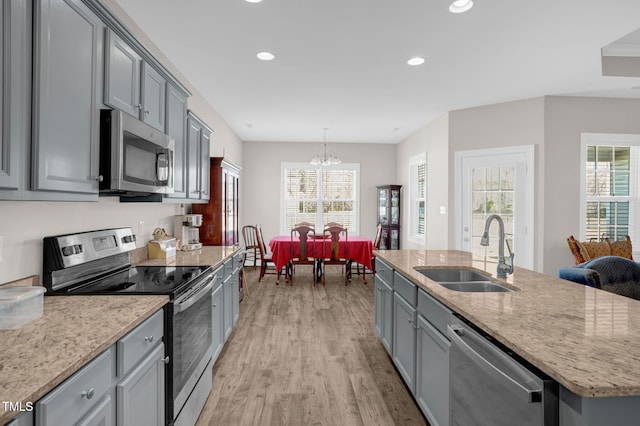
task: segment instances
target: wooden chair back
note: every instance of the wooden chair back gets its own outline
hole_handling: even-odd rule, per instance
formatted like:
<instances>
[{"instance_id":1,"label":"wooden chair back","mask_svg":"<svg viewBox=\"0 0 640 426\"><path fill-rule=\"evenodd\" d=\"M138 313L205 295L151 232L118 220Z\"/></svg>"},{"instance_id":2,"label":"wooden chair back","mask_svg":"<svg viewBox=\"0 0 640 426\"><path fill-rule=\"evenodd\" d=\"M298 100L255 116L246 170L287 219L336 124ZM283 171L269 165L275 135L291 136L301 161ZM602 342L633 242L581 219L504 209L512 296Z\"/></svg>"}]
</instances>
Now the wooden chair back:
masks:
<instances>
[{"instance_id":1,"label":"wooden chair back","mask_svg":"<svg viewBox=\"0 0 640 426\"><path fill-rule=\"evenodd\" d=\"M334 263L344 263L348 258L348 244L344 245L344 255L340 257L340 243L341 239L346 243L348 242L348 233L347 229L339 225L335 224L334 225L326 226L323 233L324 240L323 249L323 259L325 263L329 262Z\"/></svg>"},{"instance_id":2,"label":"wooden chair back","mask_svg":"<svg viewBox=\"0 0 640 426\"><path fill-rule=\"evenodd\" d=\"M313 263L314 254L312 249L311 251L309 242L315 238L315 233L314 228L308 225L301 225L291 229L291 259L293 263ZM298 241L298 256L295 256L294 244L293 243L297 237Z\"/></svg>"},{"instance_id":3,"label":"wooden chair back","mask_svg":"<svg viewBox=\"0 0 640 426\"><path fill-rule=\"evenodd\" d=\"M382 236L382 224L378 224L375 238L373 241L373 246L375 249L379 249L380 247Z\"/></svg>"},{"instance_id":4,"label":"wooden chair back","mask_svg":"<svg viewBox=\"0 0 640 426\"><path fill-rule=\"evenodd\" d=\"M242 233L245 246L245 250L247 253L253 252L252 256L254 261L254 266L256 265L256 261L258 254L259 247L257 235L258 235L256 226L250 225L245 225L242 229ZM246 261L246 255L245 258Z\"/></svg>"}]
</instances>

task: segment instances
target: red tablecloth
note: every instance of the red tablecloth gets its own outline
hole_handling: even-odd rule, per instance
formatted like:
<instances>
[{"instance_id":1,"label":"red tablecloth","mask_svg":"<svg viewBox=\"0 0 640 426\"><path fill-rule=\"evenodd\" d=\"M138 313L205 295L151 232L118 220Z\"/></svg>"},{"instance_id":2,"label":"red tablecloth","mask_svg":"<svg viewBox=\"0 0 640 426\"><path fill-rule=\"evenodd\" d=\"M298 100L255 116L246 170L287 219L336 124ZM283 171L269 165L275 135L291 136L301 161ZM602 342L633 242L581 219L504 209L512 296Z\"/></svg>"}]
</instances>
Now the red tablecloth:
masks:
<instances>
[{"instance_id":1,"label":"red tablecloth","mask_svg":"<svg viewBox=\"0 0 640 426\"><path fill-rule=\"evenodd\" d=\"M372 268L371 262L373 247L372 240L366 237L358 236L348 236L348 242L340 239L340 256L343 257L345 249L348 243L348 258L353 261L361 264L370 269ZM272 252L272 258L275 264L276 268L280 269L285 266L292 257L291 248L292 243L291 236L276 236L270 240L269 245ZM322 243L326 244L325 253L329 252L330 239L324 240L320 238L316 238L309 242L309 246L310 256L314 253L318 253L318 257L322 255ZM299 240L294 236L293 245L294 255L299 255Z\"/></svg>"}]
</instances>

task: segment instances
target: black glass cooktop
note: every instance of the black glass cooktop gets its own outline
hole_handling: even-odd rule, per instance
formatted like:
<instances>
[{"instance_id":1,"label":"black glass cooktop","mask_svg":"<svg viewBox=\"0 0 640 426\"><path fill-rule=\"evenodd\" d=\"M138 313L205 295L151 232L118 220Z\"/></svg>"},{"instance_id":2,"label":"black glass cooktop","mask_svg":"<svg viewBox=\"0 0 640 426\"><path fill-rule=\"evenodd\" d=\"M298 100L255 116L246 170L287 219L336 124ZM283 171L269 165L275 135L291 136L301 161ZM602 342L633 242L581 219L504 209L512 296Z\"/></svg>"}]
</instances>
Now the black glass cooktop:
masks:
<instances>
[{"instance_id":1,"label":"black glass cooktop","mask_svg":"<svg viewBox=\"0 0 640 426\"><path fill-rule=\"evenodd\" d=\"M209 266L140 266L131 267L103 278L68 288L62 291L67 294L143 294L176 295L189 288L189 283L203 273Z\"/></svg>"}]
</instances>

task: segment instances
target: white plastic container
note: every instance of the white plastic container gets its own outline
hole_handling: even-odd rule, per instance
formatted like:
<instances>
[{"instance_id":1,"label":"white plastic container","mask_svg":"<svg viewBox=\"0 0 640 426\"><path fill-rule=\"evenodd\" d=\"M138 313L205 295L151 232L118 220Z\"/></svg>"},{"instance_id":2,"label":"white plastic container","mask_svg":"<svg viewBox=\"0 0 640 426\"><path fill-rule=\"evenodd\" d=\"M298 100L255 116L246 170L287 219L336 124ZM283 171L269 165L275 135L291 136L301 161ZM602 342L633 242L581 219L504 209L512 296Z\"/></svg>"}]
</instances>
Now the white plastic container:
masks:
<instances>
[{"instance_id":1,"label":"white plastic container","mask_svg":"<svg viewBox=\"0 0 640 426\"><path fill-rule=\"evenodd\" d=\"M0 330L13 329L17 328L33 320L41 317L43 312L43 302L46 289L39 286L0 286Z\"/></svg>"}]
</instances>

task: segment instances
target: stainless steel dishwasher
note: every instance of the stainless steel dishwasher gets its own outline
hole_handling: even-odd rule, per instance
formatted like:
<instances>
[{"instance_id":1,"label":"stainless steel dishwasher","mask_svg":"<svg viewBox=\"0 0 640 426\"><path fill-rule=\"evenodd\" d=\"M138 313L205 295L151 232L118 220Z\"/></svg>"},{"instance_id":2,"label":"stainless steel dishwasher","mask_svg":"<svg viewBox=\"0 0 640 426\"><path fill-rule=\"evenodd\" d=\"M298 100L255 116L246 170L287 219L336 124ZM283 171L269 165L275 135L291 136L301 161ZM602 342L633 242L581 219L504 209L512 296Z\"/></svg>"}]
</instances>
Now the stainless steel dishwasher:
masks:
<instances>
[{"instance_id":1,"label":"stainless steel dishwasher","mask_svg":"<svg viewBox=\"0 0 640 426\"><path fill-rule=\"evenodd\" d=\"M558 425L558 384L553 380L502 345L472 327L462 319L455 324L449 325L447 331L451 340L450 361L450 395L451 425L470 426L500 426L517 426L537 425L554 426Z\"/></svg>"}]
</instances>

